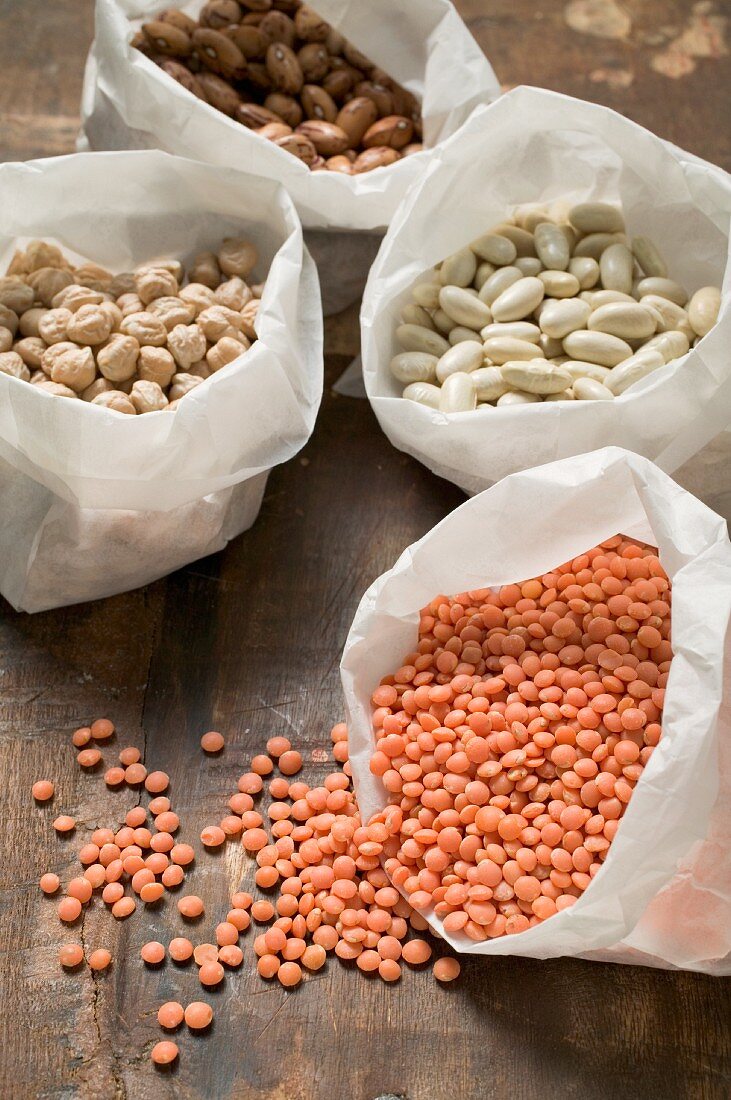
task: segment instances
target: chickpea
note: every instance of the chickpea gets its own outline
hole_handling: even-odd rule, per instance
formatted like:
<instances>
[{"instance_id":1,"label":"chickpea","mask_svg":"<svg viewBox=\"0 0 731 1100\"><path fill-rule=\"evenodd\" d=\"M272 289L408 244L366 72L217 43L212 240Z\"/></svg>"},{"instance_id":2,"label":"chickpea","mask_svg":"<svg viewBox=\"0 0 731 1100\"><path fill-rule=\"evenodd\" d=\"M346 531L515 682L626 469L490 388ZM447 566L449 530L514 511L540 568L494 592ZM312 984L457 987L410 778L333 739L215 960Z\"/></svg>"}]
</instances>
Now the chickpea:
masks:
<instances>
[{"instance_id":1,"label":"chickpea","mask_svg":"<svg viewBox=\"0 0 731 1100\"><path fill-rule=\"evenodd\" d=\"M66 386L78 393L87 388L94 380L96 376L96 367L93 354L90 347L76 348L66 349L59 355L54 363L51 373L52 381Z\"/></svg>"},{"instance_id":2,"label":"chickpea","mask_svg":"<svg viewBox=\"0 0 731 1100\"><path fill-rule=\"evenodd\" d=\"M257 339L256 324L260 303L260 299L254 298L244 306L241 312L242 323L241 327L246 336L252 341Z\"/></svg>"},{"instance_id":3,"label":"chickpea","mask_svg":"<svg viewBox=\"0 0 731 1100\"><path fill-rule=\"evenodd\" d=\"M0 325L10 330L13 335L17 332L19 321L18 315L14 311L0 303Z\"/></svg>"},{"instance_id":4,"label":"chickpea","mask_svg":"<svg viewBox=\"0 0 731 1100\"><path fill-rule=\"evenodd\" d=\"M86 346L97 346L105 342L110 336L114 321L102 307L104 303L97 306L89 304L80 307L72 317L67 326L67 334L69 339Z\"/></svg>"},{"instance_id":5,"label":"chickpea","mask_svg":"<svg viewBox=\"0 0 731 1100\"><path fill-rule=\"evenodd\" d=\"M112 322L112 333L119 330L123 317L122 311L116 303L112 301L103 301L99 307L99 309L105 312Z\"/></svg>"},{"instance_id":6,"label":"chickpea","mask_svg":"<svg viewBox=\"0 0 731 1100\"><path fill-rule=\"evenodd\" d=\"M51 307L53 298L64 289L72 284L74 280L70 272L64 269L48 266L36 270L29 274L27 280L28 284L34 289L36 298L42 302L47 308Z\"/></svg>"},{"instance_id":7,"label":"chickpea","mask_svg":"<svg viewBox=\"0 0 731 1100\"><path fill-rule=\"evenodd\" d=\"M21 336L26 337L39 336L39 331L38 326L41 319L48 310L41 307L33 307L22 314L19 320L19 332Z\"/></svg>"},{"instance_id":8,"label":"chickpea","mask_svg":"<svg viewBox=\"0 0 731 1100\"><path fill-rule=\"evenodd\" d=\"M115 275L108 288L109 292L117 299L126 294L135 293L135 278L134 274L130 272Z\"/></svg>"},{"instance_id":9,"label":"chickpea","mask_svg":"<svg viewBox=\"0 0 731 1100\"><path fill-rule=\"evenodd\" d=\"M247 276L255 267L258 257L257 249L252 243L242 239L226 238L218 252L218 262L222 271L227 275L237 275L243 277Z\"/></svg>"},{"instance_id":10,"label":"chickpea","mask_svg":"<svg viewBox=\"0 0 731 1100\"><path fill-rule=\"evenodd\" d=\"M6 374L24 381L30 381L30 371L20 356L15 351L8 351L0 353L0 373Z\"/></svg>"},{"instance_id":11,"label":"chickpea","mask_svg":"<svg viewBox=\"0 0 731 1100\"><path fill-rule=\"evenodd\" d=\"M54 366L64 352L72 350L78 350L77 345L68 341L63 341L50 347L46 347L41 357L41 367L50 378Z\"/></svg>"},{"instance_id":12,"label":"chickpea","mask_svg":"<svg viewBox=\"0 0 731 1100\"><path fill-rule=\"evenodd\" d=\"M168 396L171 402L175 401L183 397L193 389L202 383L202 379L188 373L181 373L173 376L172 382Z\"/></svg>"},{"instance_id":13,"label":"chickpea","mask_svg":"<svg viewBox=\"0 0 731 1100\"><path fill-rule=\"evenodd\" d=\"M251 290L241 277L235 276L220 285L214 292L216 302L236 311L240 311L253 297Z\"/></svg>"},{"instance_id":14,"label":"chickpea","mask_svg":"<svg viewBox=\"0 0 731 1100\"><path fill-rule=\"evenodd\" d=\"M177 369L174 358L166 348L145 346L141 348L137 367L139 378L144 381L156 382L163 389L169 385Z\"/></svg>"},{"instance_id":15,"label":"chickpea","mask_svg":"<svg viewBox=\"0 0 731 1100\"><path fill-rule=\"evenodd\" d=\"M214 291L201 283L192 282L180 290L179 297L193 308L195 316L208 307L216 303Z\"/></svg>"},{"instance_id":16,"label":"chickpea","mask_svg":"<svg viewBox=\"0 0 731 1100\"><path fill-rule=\"evenodd\" d=\"M13 333L7 328L0 326L0 353L10 351L13 345Z\"/></svg>"},{"instance_id":17,"label":"chickpea","mask_svg":"<svg viewBox=\"0 0 731 1100\"><path fill-rule=\"evenodd\" d=\"M141 346L165 346L168 336L167 331L162 321L154 315L146 311L142 311L125 316L119 330L126 335L133 336Z\"/></svg>"},{"instance_id":18,"label":"chickpea","mask_svg":"<svg viewBox=\"0 0 731 1100\"><path fill-rule=\"evenodd\" d=\"M77 283L85 287L100 291L107 291L113 280L112 274L107 270L92 262L88 262L75 269L74 275Z\"/></svg>"},{"instance_id":19,"label":"chickpea","mask_svg":"<svg viewBox=\"0 0 731 1100\"><path fill-rule=\"evenodd\" d=\"M204 310L198 315L197 323L207 339L212 342L216 342L226 334L226 330L230 327L239 330L243 329L242 314L221 305L213 305Z\"/></svg>"},{"instance_id":20,"label":"chickpea","mask_svg":"<svg viewBox=\"0 0 731 1100\"><path fill-rule=\"evenodd\" d=\"M146 305L158 298L176 296L179 288L176 278L167 270L160 268L148 268L137 273L135 277L135 285L137 293L141 300Z\"/></svg>"},{"instance_id":21,"label":"chickpea","mask_svg":"<svg viewBox=\"0 0 731 1100\"><path fill-rule=\"evenodd\" d=\"M206 360L211 372L214 373L239 357L246 349L238 341L225 336L215 344L206 354Z\"/></svg>"},{"instance_id":22,"label":"chickpea","mask_svg":"<svg viewBox=\"0 0 731 1100\"><path fill-rule=\"evenodd\" d=\"M35 384L38 389L56 396L68 398L77 398L78 396L74 391L67 386L50 380L36 382Z\"/></svg>"},{"instance_id":23,"label":"chickpea","mask_svg":"<svg viewBox=\"0 0 731 1100\"><path fill-rule=\"evenodd\" d=\"M206 338L198 324L188 325L176 325L167 336L167 347L174 357L177 364L185 371L193 363L203 358L206 353Z\"/></svg>"},{"instance_id":24,"label":"chickpea","mask_svg":"<svg viewBox=\"0 0 731 1100\"><path fill-rule=\"evenodd\" d=\"M5 276L0 279L0 304L18 314L22 313L33 306L35 295L33 290L19 276Z\"/></svg>"},{"instance_id":25,"label":"chickpea","mask_svg":"<svg viewBox=\"0 0 731 1100\"><path fill-rule=\"evenodd\" d=\"M259 283L255 284L250 284L250 288L252 292L254 298L260 299L265 289L266 283Z\"/></svg>"},{"instance_id":26,"label":"chickpea","mask_svg":"<svg viewBox=\"0 0 731 1100\"><path fill-rule=\"evenodd\" d=\"M38 369L31 372L29 382L30 380L30 384L36 384L39 382L48 381L46 374L42 370Z\"/></svg>"},{"instance_id":27,"label":"chickpea","mask_svg":"<svg viewBox=\"0 0 731 1100\"><path fill-rule=\"evenodd\" d=\"M48 310L40 320L38 326L38 333L48 345L56 344L67 340L67 327L73 315L69 309L62 307Z\"/></svg>"},{"instance_id":28,"label":"chickpea","mask_svg":"<svg viewBox=\"0 0 731 1100\"><path fill-rule=\"evenodd\" d=\"M98 368L103 377L116 384L121 383L131 378L135 373L140 353L140 346L136 338L130 335L115 334L111 337L106 345L97 351L97 362Z\"/></svg>"},{"instance_id":29,"label":"chickpea","mask_svg":"<svg viewBox=\"0 0 731 1100\"><path fill-rule=\"evenodd\" d=\"M92 405L101 406L116 412L128 415L136 415L136 409L126 394L117 390L113 390L99 394L91 402Z\"/></svg>"},{"instance_id":30,"label":"chickpea","mask_svg":"<svg viewBox=\"0 0 731 1100\"><path fill-rule=\"evenodd\" d=\"M59 247L50 243L40 240L33 240L27 246L24 257L25 263L25 270L29 273L35 272L43 268L66 269L67 264Z\"/></svg>"},{"instance_id":31,"label":"chickpea","mask_svg":"<svg viewBox=\"0 0 731 1100\"><path fill-rule=\"evenodd\" d=\"M160 318L169 333L177 325L189 325L195 318L195 309L191 304L184 301L179 297L162 297L150 303L149 311Z\"/></svg>"},{"instance_id":32,"label":"chickpea","mask_svg":"<svg viewBox=\"0 0 731 1100\"><path fill-rule=\"evenodd\" d=\"M13 349L20 355L23 360L29 367L41 368L42 358L47 346L43 340L39 337L27 337L16 342Z\"/></svg>"},{"instance_id":33,"label":"chickpea","mask_svg":"<svg viewBox=\"0 0 731 1100\"><path fill-rule=\"evenodd\" d=\"M100 305L104 300L104 293L73 283L55 295L51 303L53 308L66 308L73 313L85 305Z\"/></svg>"},{"instance_id":34,"label":"chickpea","mask_svg":"<svg viewBox=\"0 0 731 1100\"><path fill-rule=\"evenodd\" d=\"M130 400L138 413L146 413L161 410L167 405L168 401L161 387L155 382L141 380L134 383L130 395Z\"/></svg>"},{"instance_id":35,"label":"chickpea","mask_svg":"<svg viewBox=\"0 0 731 1100\"><path fill-rule=\"evenodd\" d=\"M6 273L8 275L27 275L29 270L25 251L16 250L11 260Z\"/></svg>"},{"instance_id":36,"label":"chickpea","mask_svg":"<svg viewBox=\"0 0 731 1100\"><path fill-rule=\"evenodd\" d=\"M144 308L143 304L136 293L130 292L119 296L116 303L124 318L125 317L138 312L142 312Z\"/></svg>"},{"instance_id":37,"label":"chickpea","mask_svg":"<svg viewBox=\"0 0 731 1100\"><path fill-rule=\"evenodd\" d=\"M80 395L83 401L91 402L101 394L113 391L115 387L113 383L105 378L97 378L92 384L82 391Z\"/></svg>"},{"instance_id":38,"label":"chickpea","mask_svg":"<svg viewBox=\"0 0 731 1100\"><path fill-rule=\"evenodd\" d=\"M153 269L168 272L173 276L179 285L185 276L185 270L183 265L180 261L173 259L163 259L140 265L137 269L137 274L149 269Z\"/></svg>"},{"instance_id":39,"label":"chickpea","mask_svg":"<svg viewBox=\"0 0 731 1100\"><path fill-rule=\"evenodd\" d=\"M188 369L187 373L203 379L210 377L211 371L206 360L202 359L197 362L192 364Z\"/></svg>"},{"instance_id":40,"label":"chickpea","mask_svg":"<svg viewBox=\"0 0 731 1100\"><path fill-rule=\"evenodd\" d=\"M212 289L216 288L221 281L221 271L217 256L212 252L204 252L197 255L189 272L190 284L200 283Z\"/></svg>"}]
</instances>

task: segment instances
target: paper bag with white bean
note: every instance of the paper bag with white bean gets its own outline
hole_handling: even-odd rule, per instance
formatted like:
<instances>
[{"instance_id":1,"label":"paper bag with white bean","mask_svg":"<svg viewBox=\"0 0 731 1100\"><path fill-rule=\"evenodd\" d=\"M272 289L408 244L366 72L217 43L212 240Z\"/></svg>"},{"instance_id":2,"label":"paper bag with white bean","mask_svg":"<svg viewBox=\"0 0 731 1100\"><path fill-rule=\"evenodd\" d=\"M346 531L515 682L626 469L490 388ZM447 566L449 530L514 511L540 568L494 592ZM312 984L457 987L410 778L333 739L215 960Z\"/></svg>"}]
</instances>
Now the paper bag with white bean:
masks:
<instances>
[{"instance_id":1,"label":"paper bag with white bean","mask_svg":"<svg viewBox=\"0 0 731 1100\"><path fill-rule=\"evenodd\" d=\"M726 353L729 331L728 257L731 181L725 172L687 155L605 108L534 89L520 88L475 114L461 133L444 144L392 223L370 276L362 313L364 379L376 413L391 442L472 493L516 469L615 443L652 458L669 473L678 469L731 424L731 360ZM706 462L699 491L711 498L719 480L719 469Z\"/></svg>"},{"instance_id":2,"label":"paper bag with white bean","mask_svg":"<svg viewBox=\"0 0 731 1100\"><path fill-rule=\"evenodd\" d=\"M149 151L75 156L0 166L0 495L4 520L0 534L0 591L17 609L32 611L98 598L139 586L222 547L256 520L270 468L296 454L312 430L322 390L322 323L316 275L292 201L277 183Z\"/></svg>"}]
</instances>

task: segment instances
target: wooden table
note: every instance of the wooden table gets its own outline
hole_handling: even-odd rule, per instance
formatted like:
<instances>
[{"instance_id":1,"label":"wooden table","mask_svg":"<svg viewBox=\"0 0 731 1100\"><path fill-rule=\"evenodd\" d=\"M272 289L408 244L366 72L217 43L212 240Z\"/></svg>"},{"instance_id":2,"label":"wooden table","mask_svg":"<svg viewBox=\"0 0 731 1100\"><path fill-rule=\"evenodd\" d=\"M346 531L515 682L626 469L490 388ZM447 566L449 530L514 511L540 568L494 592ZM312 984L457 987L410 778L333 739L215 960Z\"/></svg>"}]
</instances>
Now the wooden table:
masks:
<instances>
[{"instance_id":1,"label":"wooden table","mask_svg":"<svg viewBox=\"0 0 731 1100\"><path fill-rule=\"evenodd\" d=\"M56 962L59 943L80 935L62 932L52 903L41 898L36 879L46 869L69 875L75 842L55 839L48 810L34 807L29 786L41 774L56 778L58 807L79 817L79 834L121 818L139 796L108 792L100 778L81 775L68 741L72 729L99 714L110 714L121 732L116 744L139 745L149 766L166 769L189 838L221 816L222 806L250 754L274 733L291 733L305 753L308 778L321 775L330 725L343 714L337 659L363 589L409 545L462 500L461 493L388 445L366 402L333 396L329 388L358 346L357 310L327 322L327 389L315 434L300 458L273 472L256 527L225 550L139 592L29 617L3 608L0 624L0 766L4 784L0 919L0 1095L6 1098L171 1097L248 1100L370 1100L391 1095L412 1100L476 1100L480 1098L719 1098L728 1095L727 984L700 975L558 960L544 963L518 958L466 961L455 987L438 988L429 973L408 973L396 988L352 974L335 962L294 994L264 984L251 972L251 936L246 940L247 964L210 997L218 1011L211 1036L183 1036L181 1064L173 1075L154 1072L147 1054L159 1037L155 1009L166 998L195 999L201 990L192 970L146 971L137 956L142 942L181 933L174 905L115 924L99 901L88 910L81 933L86 947L111 946L114 967L102 977L64 975ZM731 169L731 137L727 124L729 68L723 41L722 0L692 5L685 0L550 0L462 0L460 7L504 82L539 84L608 104L683 146ZM83 59L93 31L92 0L4 0L0 7L0 155L9 160L73 150ZM206 898L211 923L225 915L229 890L237 887L246 860L236 844L220 857L200 856L190 886ZM229 742L221 759L203 760L197 740L208 727L225 730Z\"/></svg>"}]
</instances>

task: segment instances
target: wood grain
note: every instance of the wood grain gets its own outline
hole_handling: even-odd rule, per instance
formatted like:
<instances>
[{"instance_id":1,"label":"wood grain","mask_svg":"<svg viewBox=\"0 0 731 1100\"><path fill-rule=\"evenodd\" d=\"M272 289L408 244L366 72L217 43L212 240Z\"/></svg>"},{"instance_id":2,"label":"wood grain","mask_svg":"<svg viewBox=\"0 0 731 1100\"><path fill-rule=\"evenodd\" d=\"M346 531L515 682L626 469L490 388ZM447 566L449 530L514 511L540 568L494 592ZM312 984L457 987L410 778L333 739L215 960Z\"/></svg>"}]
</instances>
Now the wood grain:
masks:
<instances>
[{"instance_id":1,"label":"wood grain","mask_svg":"<svg viewBox=\"0 0 731 1100\"><path fill-rule=\"evenodd\" d=\"M343 714L337 667L344 638L361 593L411 543L461 501L460 492L388 446L366 402L337 397L329 389L357 347L357 308L327 322L327 389L315 434L301 456L272 474L259 520L250 532L219 553L145 589L98 603L29 617L3 609L0 619L0 772L6 789L0 827L0 1097L23 1099L179 1097L192 1100L369 1100L391 1095L416 1100L466 1100L562 1096L571 1100L721 1099L729 1095L729 984L697 975L560 960L543 963L522 959L468 960L455 988L437 988L429 973L409 973L397 987L386 987L334 962L292 995L262 984L251 972L251 933L243 940L248 962L209 998L217 1013L210 1036L181 1035L181 1065L171 1073L154 1072L147 1053L159 1036L154 1011L165 999L195 1000L201 990L192 968L146 971L137 954L143 942L184 933L171 900L118 926L97 901L78 929L61 930L53 902L40 897L36 878L48 868L68 877L76 841L56 839L49 822L62 810L78 816L80 837L102 824L119 824L138 795L107 792L100 775L81 775L68 740L73 727L106 712L121 730L106 758L125 744L139 745L149 766L168 770L187 840L219 816L247 760L274 733L291 733L305 754L307 779L322 775L330 725ZM634 28L627 40L607 40L569 29L561 2L460 0L460 8L505 83L530 82L605 102L692 151L731 167L728 131L722 125L729 87L727 59L699 58L693 73L675 81L651 68L652 57L687 23L691 7L680 0L625 0ZM83 57L93 32L90 0L4 0L0 5L0 155L6 159L72 151ZM208 914L193 937L204 941L226 912L229 890L250 879L251 869L237 845L218 856L201 855L186 885L205 898ZM80 938L88 948L107 944L115 956L109 974L63 975L56 962L58 943ZM222 728L229 741L220 759L203 758L197 740L206 728ZM40 775L55 778L58 793L51 809L33 806L29 787Z\"/></svg>"}]
</instances>

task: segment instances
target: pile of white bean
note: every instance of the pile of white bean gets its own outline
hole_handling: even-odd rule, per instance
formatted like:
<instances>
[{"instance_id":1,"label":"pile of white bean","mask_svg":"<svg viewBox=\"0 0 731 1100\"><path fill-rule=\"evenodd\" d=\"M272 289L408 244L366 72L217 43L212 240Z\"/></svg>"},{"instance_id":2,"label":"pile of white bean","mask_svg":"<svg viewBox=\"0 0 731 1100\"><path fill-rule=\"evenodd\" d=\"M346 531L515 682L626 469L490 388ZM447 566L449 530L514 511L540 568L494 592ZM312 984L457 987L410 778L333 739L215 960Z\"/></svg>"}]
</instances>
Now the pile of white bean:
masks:
<instances>
[{"instance_id":1,"label":"pile of white bean","mask_svg":"<svg viewBox=\"0 0 731 1100\"><path fill-rule=\"evenodd\" d=\"M620 208L592 201L558 211L535 206L518 208L512 218L446 259L413 289L413 303L403 308L395 337L403 350L390 361L391 374L404 386L403 397L449 413L496 406L567 400L612 400L650 372L687 353L691 345L708 333L717 320L721 297L718 287L704 286L691 295L668 275L666 264L652 241L642 236L628 240Z\"/></svg>"}]
</instances>

